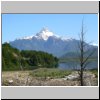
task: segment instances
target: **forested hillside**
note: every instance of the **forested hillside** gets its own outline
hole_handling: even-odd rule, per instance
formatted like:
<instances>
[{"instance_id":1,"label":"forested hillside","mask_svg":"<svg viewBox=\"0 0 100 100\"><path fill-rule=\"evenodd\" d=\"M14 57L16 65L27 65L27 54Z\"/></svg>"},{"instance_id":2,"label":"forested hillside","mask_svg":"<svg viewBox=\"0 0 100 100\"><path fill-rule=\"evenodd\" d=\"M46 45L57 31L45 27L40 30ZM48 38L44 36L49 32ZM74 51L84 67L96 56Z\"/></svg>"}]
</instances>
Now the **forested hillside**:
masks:
<instances>
[{"instance_id":1,"label":"forested hillside","mask_svg":"<svg viewBox=\"0 0 100 100\"><path fill-rule=\"evenodd\" d=\"M31 51L33 50L29 51L28 50L20 51L17 49L12 47L7 43L3 44L2 45L2 70L31 70L33 69L46 67L47 68L53 68L57 67L58 61L58 59L51 54L45 53L46 52L36 51Z\"/></svg>"}]
</instances>

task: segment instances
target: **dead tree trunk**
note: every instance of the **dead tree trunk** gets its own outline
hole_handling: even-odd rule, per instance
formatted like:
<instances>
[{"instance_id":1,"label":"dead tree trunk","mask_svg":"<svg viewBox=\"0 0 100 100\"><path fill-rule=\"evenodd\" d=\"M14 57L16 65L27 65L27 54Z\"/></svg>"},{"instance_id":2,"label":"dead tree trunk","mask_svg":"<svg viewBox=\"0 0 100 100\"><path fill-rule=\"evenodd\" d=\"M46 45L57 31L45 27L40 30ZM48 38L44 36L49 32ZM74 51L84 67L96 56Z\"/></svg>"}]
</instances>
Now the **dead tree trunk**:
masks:
<instances>
[{"instance_id":1,"label":"dead tree trunk","mask_svg":"<svg viewBox=\"0 0 100 100\"><path fill-rule=\"evenodd\" d=\"M86 49L87 44L86 44L84 35L85 35L84 29L84 25L82 20L82 27L80 35L80 39L79 43L78 47L79 45L80 57L79 55L80 69L78 71L79 75L80 85L83 86L84 84L84 79L83 74L84 76L84 70L85 70L88 63L89 58L92 56L95 51L95 49L91 51L88 50L90 49ZM88 53L86 57L86 55L87 51Z\"/></svg>"}]
</instances>

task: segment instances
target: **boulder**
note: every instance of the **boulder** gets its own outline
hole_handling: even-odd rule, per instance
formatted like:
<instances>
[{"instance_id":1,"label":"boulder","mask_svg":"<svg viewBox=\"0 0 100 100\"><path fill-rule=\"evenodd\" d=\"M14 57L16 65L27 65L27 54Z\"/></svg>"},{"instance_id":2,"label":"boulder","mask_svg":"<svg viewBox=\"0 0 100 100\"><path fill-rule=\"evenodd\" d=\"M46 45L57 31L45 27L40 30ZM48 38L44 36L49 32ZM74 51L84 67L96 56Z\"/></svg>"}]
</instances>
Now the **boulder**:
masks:
<instances>
[{"instance_id":1,"label":"boulder","mask_svg":"<svg viewBox=\"0 0 100 100\"><path fill-rule=\"evenodd\" d=\"M7 81L10 83L10 84L14 82L13 81L12 79L10 80Z\"/></svg>"}]
</instances>

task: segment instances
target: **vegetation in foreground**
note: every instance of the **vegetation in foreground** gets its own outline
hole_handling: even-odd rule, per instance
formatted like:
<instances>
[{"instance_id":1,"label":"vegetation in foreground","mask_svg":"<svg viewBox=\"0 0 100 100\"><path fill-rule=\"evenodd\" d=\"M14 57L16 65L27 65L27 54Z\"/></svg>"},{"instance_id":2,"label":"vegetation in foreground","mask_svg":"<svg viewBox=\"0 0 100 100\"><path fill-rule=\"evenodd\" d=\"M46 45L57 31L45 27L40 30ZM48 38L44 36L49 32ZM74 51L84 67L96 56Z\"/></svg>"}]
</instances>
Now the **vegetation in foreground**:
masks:
<instances>
[{"instance_id":1,"label":"vegetation in foreground","mask_svg":"<svg viewBox=\"0 0 100 100\"><path fill-rule=\"evenodd\" d=\"M70 70L61 70L54 68L42 68L34 70L30 73L31 76L36 77L42 77L47 78L45 77L56 78L64 78L64 77L69 75L69 73L70 75L72 71Z\"/></svg>"},{"instance_id":2,"label":"vegetation in foreground","mask_svg":"<svg viewBox=\"0 0 100 100\"><path fill-rule=\"evenodd\" d=\"M60 85L62 86L67 85L71 83L66 84L68 83L67 82L61 79L64 78L66 76L67 76L73 72L71 71L69 71L65 70L67 71L57 69L55 68L39 68L37 69L32 70L28 71L3 71L2 74L2 85L5 86L27 86L25 85L32 86L40 86L45 85L52 86L50 85L54 86L53 85L55 86Z\"/></svg>"},{"instance_id":3,"label":"vegetation in foreground","mask_svg":"<svg viewBox=\"0 0 100 100\"><path fill-rule=\"evenodd\" d=\"M3 71L2 74L2 86L80 86L80 82L79 81L77 77L76 79L77 74L76 71L64 70L59 70L55 68L41 68L37 69L28 71ZM97 86L98 84L98 80L94 73L93 73L90 71L85 71L85 83L86 83L85 86ZM87 74L88 77L86 77ZM73 77L74 76L76 77Z\"/></svg>"}]
</instances>

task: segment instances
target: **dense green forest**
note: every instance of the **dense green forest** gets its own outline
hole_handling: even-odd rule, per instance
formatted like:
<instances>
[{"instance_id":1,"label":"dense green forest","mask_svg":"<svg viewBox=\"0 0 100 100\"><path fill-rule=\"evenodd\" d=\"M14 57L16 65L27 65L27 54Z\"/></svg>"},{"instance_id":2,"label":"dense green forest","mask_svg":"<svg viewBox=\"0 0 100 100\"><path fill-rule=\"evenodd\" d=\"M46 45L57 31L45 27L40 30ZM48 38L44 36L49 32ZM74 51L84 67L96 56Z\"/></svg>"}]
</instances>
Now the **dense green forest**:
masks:
<instances>
[{"instance_id":1,"label":"dense green forest","mask_svg":"<svg viewBox=\"0 0 100 100\"><path fill-rule=\"evenodd\" d=\"M5 70L10 70L8 71L13 70L30 70L38 68L56 68L58 64L58 59L51 54L46 53L41 51L34 51L30 50L29 52L29 50L19 51L18 49L11 47L8 43L4 43L3 45L2 43L2 68L3 72Z\"/></svg>"}]
</instances>

